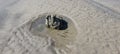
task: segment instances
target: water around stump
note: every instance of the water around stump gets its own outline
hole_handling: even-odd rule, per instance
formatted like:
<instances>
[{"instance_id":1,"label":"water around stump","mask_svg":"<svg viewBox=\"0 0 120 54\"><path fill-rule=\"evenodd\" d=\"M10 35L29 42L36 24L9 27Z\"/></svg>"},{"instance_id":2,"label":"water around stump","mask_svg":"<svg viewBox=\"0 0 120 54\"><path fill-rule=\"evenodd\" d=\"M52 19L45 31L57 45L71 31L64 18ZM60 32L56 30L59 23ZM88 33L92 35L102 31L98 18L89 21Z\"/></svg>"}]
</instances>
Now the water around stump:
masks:
<instances>
[{"instance_id":1,"label":"water around stump","mask_svg":"<svg viewBox=\"0 0 120 54\"><path fill-rule=\"evenodd\" d=\"M55 39L54 44L55 46L59 48L65 48L67 44L68 46L69 44L74 42L77 34L77 30L72 20L71 19L61 15L53 14L42 14L44 15L39 15L36 19L32 21L30 29L30 31L33 35L40 36L48 36L52 38L54 41ZM59 25L60 26L56 26L53 30L53 28L47 27L46 22L47 24L46 19L47 17L51 15L55 16L53 17L52 21L52 24L48 24L54 27L54 25L53 25L55 23L56 24L58 24L58 22L55 21L59 21ZM51 21L48 21L50 22L51 22Z\"/></svg>"}]
</instances>

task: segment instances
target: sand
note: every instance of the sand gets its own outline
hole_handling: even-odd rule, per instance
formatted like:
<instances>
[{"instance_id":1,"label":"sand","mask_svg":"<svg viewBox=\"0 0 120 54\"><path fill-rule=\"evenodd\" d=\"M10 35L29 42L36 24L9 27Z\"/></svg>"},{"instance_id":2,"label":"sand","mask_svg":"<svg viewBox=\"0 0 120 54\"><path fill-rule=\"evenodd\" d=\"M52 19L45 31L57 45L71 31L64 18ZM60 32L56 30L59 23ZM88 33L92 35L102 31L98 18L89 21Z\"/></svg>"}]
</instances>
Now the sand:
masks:
<instances>
[{"instance_id":1,"label":"sand","mask_svg":"<svg viewBox=\"0 0 120 54\"><path fill-rule=\"evenodd\" d=\"M0 0L0 54L120 54L120 11L120 4L119 6L120 0ZM39 16L44 14L45 13L52 13L64 16L68 18L72 24L69 24L74 27L69 27L73 34L67 36L70 36L70 38L68 37L65 39L56 34L59 33L63 33L60 31L52 30L52 32L50 31L46 31L49 32L44 34L44 31L42 34L36 35L35 35L33 31L32 33L29 29L31 25L31 22L35 21L34 19L38 18Z\"/></svg>"}]
</instances>

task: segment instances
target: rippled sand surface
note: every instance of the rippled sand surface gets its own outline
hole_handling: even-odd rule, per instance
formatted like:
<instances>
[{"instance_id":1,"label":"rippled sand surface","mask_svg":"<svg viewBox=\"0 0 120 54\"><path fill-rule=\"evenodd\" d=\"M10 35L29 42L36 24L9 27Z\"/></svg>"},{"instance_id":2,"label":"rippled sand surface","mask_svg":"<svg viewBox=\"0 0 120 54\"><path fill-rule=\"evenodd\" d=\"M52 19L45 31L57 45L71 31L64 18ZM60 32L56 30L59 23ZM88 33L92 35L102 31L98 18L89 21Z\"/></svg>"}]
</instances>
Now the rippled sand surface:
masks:
<instances>
[{"instance_id":1,"label":"rippled sand surface","mask_svg":"<svg viewBox=\"0 0 120 54\"><path fill-rule=\"evenodd\" d=\"M0 54L120 54L120 9L120 4L119 6L120 0L0 0ZM49 13L61 15L61 16L65 16L64 21L65 19L68 23L68 28L65 30L55 30L46 28L44 20L44 15L45 13ZM41 25L43 25L43 27L40 26L40 29L35 29L39 27L39 23ZM34 22L36 23L38 24L34 24ZM43 17L43 18L41 17L42 15Z\"/></svg>"}]
</instances>

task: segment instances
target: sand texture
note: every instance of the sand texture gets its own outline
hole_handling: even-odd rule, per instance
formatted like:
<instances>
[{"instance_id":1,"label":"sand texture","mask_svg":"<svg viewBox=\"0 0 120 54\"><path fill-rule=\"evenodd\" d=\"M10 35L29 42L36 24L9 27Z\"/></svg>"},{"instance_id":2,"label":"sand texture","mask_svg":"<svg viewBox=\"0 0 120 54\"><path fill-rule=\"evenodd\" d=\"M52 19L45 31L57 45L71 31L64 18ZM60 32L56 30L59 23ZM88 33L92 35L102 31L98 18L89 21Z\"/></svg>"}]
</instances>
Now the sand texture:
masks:
<instances>
[{"instance_id":1,"label":"sand texture","mask_svg":"<svg viewBox=\"0 0 120 54\"><path fill-rule=\"evenodd\" d=\"M0 54L120 54L120 0L0 0ZM45 18L47 14L56 14L61 17L62 16L65 21L68 22L68 28L64 30L60 30L50 29L46 27L45 22Z\"/></svg>"}]
</instances>

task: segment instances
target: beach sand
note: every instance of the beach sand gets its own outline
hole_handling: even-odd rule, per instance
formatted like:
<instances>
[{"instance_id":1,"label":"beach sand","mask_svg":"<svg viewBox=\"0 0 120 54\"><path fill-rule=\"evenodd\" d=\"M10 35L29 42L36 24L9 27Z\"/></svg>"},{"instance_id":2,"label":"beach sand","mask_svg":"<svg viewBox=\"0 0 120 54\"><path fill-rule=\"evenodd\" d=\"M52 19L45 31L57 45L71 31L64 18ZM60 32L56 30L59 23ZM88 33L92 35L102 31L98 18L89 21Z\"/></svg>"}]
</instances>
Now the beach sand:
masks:
<instances>
[{"instance_id":1,"label":"beach sand","mask_svg":"<svg viewBox=\"0 0 120 54\"><path fill-rule=\"evenodd\" d=\"M0 54L120 54L120 4L119 6L120 0L10 0L0 0ZM49 29L42 31L46 28L44 25L43 30L40 29L41 31L38 30L33 28L32 32L29 28L30 28L32 23L37 21L34 19L40 19L45 13L49 13L61 15L66 17L65 20L69 23L68 25L68 29L60 31L59 30Z\"/></svg>"}]
</instances>

